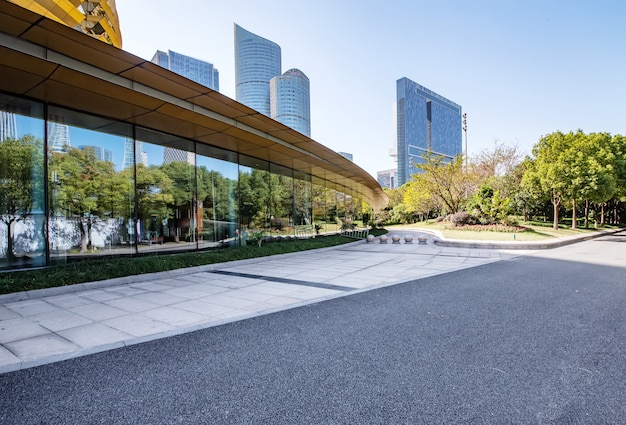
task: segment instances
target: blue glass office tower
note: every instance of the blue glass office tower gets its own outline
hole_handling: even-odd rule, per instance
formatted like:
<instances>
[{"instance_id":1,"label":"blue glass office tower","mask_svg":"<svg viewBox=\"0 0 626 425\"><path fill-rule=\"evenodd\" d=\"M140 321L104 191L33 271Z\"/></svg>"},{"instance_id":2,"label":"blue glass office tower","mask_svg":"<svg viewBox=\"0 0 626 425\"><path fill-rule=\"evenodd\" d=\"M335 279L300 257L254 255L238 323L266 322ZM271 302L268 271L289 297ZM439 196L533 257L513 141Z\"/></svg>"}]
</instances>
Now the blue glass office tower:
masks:
<instances>
[{"instance_id":1,"label":"blue glass office tower","mask_svg":"<svg viewBox=\"0 0 626 425\"><path fill-rule=\"evenodd\" d=\"M267 116L271 116L270 107L270 80L275 77L281 75L281 50L278 44L256 35L235 24L234 31L235 53L235 72L236 100L258 111Z\"/></svg>"},{"instance_id":2,"label":"blue glass office tower","mask_svg":"<svg viewBox=\"0 0 626 425\"><path fill-rule=\"evenodd\" d=\"M282 75L274 77L270 81L270 117L309 137L311 136L310 119L310 89L309 80L303 72L297 69L290 69Z\"/></svg>"},{"instance_id":3,"label":"blue glass office tower","mask_svg":"<svg viewBox=\"0 0 626 425\"><path fill-rule=\"evenodd\" d=\"M410 180L410 176L418 171L415 165L422 161L422 155L428 151L451 159L462 153L462 111L461 106L426 88L406 78L397 79L397 127L398 187Z\"/></svg>"},{"instance_id":4,"label":"blue glass office tower","mask_svg":"<svg viewBox=\"0 0 626 425\"><path fill-rule=\"evenodd\" d=\"M169 52L157 51L151 61L169 70L214 90L219 91L219 72L211 63L200 60L168 50Z\"/></svg>"}]
</instances>

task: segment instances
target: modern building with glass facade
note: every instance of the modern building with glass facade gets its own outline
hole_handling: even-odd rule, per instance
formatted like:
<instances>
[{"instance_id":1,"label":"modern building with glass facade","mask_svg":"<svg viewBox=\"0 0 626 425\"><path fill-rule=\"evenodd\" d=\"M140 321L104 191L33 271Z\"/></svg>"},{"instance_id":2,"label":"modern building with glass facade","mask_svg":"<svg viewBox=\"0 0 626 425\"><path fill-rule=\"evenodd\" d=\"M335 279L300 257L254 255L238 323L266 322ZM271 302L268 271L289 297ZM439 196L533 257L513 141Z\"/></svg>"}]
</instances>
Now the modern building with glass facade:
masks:
<instances>
[{"instance_id":1,"label":"modern building with glass facade","mask_svg":"<svg viewBox=\"0 0 626 425\"><path fill-rule=\"evenodd\" d=\"M367 172L325 146L243 104L170 71L9 2L0 3L0 112L14 117L14 131L0 142L0 164L15 164L11 167L0 167L0 270L21 269L110 256L134 256L166 252L191 251L242 245L253 231L268 236L299 236L318 224L323 232L337 231L344 220L358 221L368 210L383 208L388 200L381 187ZM165 148L180 150L193 158L193 164L182 160L165 163ZM68 143L56 147L50 128L60 124L66 127ZM78 146L100 147L109 152L101 160L91 149L81 150Z\"/></svg>"},{"instance_id":2,"label":"modern building with glass facade","mask_svg":"<svg viewBox=\"0 0 626 425\"><path fill-rule=\"evenodd\" d=\"M120 48L122 47L122 38L119 26L119 20L116 9L115 0L84 1L80 0L8 0L52 20L53 20L80 31L94 38Z\"/></svg>"},{"instance_id":3,"label":"modern building with glass facade","mask_svg":"<svg viewBox=\"0 0 626 425\"><path fill-rule=\"evenodd\" d=\"M270 79L270 117L309 137L311 136L310 113L310 86L308 77L301 71L297 69L290 69L283 74Z\"/></svg>"},{"instance_id":4,"label":"modern building with glass facade","mask_svg":"<svg viewBox=\"0 0 626 425\"><path fill-rule=\"evenodd\" d=\"M397 99L396 112L397 135L398 187L410 180L410 175L419 171L415 165L423 161L423 155L427 153L438 155L451 159L462 153L462 111L461 106L426 88L406 78L397 79Z\"/></svg>"},{"instance_id":5,"label":"modern building with glass facade","mask_svg":"<svg viewBox=\"0 0 626 425\"><path fill-rule=\"evenodd\" d=\"M281 49L279 45L271 41L250 32L234 23L235 67L236 100L267 116L271 116L270 105L270 80L275 77L281 75Z\"/></svg>"},{"instance_id":6,"label":"modern building with glass facade","mask_svg":"<svg viewBox=\"0 0 626 425\"><path fill-rule=\"evenodd\" d=\"M167 52L157 51L153 57L152 62L157 64L178 74L186 77L196 82L214 90L219 91L219 70L211 63L168 50Z\"/></svg>"}]
</instances>

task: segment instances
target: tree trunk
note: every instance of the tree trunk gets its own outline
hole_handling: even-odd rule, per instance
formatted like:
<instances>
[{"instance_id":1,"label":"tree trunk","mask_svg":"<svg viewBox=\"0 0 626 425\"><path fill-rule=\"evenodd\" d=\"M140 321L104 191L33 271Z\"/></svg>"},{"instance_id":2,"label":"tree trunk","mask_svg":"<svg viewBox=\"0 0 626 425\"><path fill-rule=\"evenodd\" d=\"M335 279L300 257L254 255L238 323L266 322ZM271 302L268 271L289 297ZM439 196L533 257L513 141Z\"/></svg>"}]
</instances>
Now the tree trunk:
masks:
<instances>
[{"instance_id":1,"label":"tree trunk","mask_svg":"<svg viewBox=\"0 0 626 425\"><path fill-rule=\"evenodd\" d=\"M554 230L558 230L559 217L559 213L560 199L556 197L553 197L552 201L553 205L553 228Z\"/></svg>"},{"instance_id":2,"label":"tree trunk","mask_svg":"<svg viewBox=\"0 0 626 425\"><path fill-rule=\"evenodd\" d=\"M15 220L10 220L8 224L7 225L7 260L9 265L13 264L15 260L15 255L13 251L13 234L12 229L14 221Z\"/></svg>"},{"instance_id":3,"label":"tree trunk","mask_svg":"<svg viewBox=\"0 0 626 425\"><path fill-rule=\"evenodd\" d=\"M588 229L589 227L589 202L586 198L585 202L584 217L584 225L585 229Z\"/></svg>"},{"instance_id":4,"label":"tree trunk","mask_svg":"<svg viewBox=\"0 0 626 425\"><path fill-rule=\"evenodd\" d=\"M604 227L605 221L605 203L602 203L601 206L601 221L600 223L602 227Z\"/></svg>"},{"instance_id":5,"label":"tree trunk","mask_svg":"<svg viewBox=\"0 0 626 425\"><path fill-rule=\"evenodd\" d=\"M576 210L577 208L576 201L574 198L572 201L573 212L572 210L572 222L571 227L572 229L576 229L577 227L577 217Z\"/></svg>"}]
</instances>

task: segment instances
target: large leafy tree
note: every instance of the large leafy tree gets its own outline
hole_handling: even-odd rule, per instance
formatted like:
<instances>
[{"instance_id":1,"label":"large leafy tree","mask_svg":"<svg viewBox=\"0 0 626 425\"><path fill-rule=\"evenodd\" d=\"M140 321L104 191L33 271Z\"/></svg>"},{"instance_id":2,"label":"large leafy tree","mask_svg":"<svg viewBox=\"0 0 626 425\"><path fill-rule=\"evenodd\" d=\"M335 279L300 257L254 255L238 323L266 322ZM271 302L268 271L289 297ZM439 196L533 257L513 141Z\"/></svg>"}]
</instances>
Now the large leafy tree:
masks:
<instances>
[{"instance_id":1,"label":"large leafy tree","mask_svg":"<svg viewBox=\"0 0 626 425\"><path fill-rule=\"evenodd\" d=\"M127 182L115 173L113 162L98 160L92 151L70 148L64 152L51 152L51 159L49 168L51 197L53 201L51 208L55 214L60 214L68 218L74 218L81 237L81 252L85 252L91 245L91 231L94 224L128 208L127 194L129 193Z\"/></svg>"},{"instance_id":2,"label":"large leafy tree","mask_svg":"<svg viewBox=\"0 0 626 425\"><path fill-rule=\"evenodd\" d=\"M7 229L7 258L10 263L14 261L13 242L13 229L16 223L25 220L31 213L34 208L41 207L43 202L43 153L41 141L30 134L18 139L6 139L0 143L0 219Z\"/></svg>"},{"instance_id":3,"label":"large leafy tree","mask_svg":"<svg viewBox=\"0 0 626 425\"><path fill-rule=\"evenodd\" d=\"M542 137L538 143L532 148L533 159L529 161L527 169L522 180L522 186L529 192L539 189L544 197L549 198L553 206L553 228L558 230L559 212L563 199L572 199L571 175L569 169L573 162L571 156L574 152L571 147L575 145L576 135L572 133L555 132Z\"/></svg>"},{"instance_id":4,"label":"large leafy tree","mask_svg":"<svg viewBox=\"0 0 626 425\"><path fill-rule=\"evenodd\" d=\"M172 180L159 167L152 165L147 167L139 163L136 167L136 192L138 209L137 212L137 218L145 223L150 223L151 219L155 219L155 223L162 223L170 217L170 210L168 206L174 203L174 197L171 192L172 190ZM127 169L122 173L132 173L132 169Z\"/></svg>"},{"instance_id":5,"label":"large leafy tree","mask_svg":"<svg viewBox=\"0 0 626 425\"><path fill-rule=\"evenodd\" d=\"M463 156L458 156L451 160L449 160L439 155L428 153L423 156L423 162L416 165L422 172L411 177L415 180L419 180L419 186L433 197L433 201L441 205L443 212L449 214L461 211L465 205L467 200L472 193L475 186L475 175L464 168Z\"/></svg>"}]
</instances>

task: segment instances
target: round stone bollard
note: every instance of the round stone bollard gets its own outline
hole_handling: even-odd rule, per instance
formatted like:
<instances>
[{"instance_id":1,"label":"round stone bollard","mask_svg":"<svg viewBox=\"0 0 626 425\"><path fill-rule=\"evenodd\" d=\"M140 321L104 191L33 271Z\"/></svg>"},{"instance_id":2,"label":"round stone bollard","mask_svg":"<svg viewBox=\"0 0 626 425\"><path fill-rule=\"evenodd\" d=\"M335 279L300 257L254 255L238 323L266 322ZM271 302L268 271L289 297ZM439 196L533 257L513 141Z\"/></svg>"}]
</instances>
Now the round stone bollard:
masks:
<instances>
[{"instance_id":1,"label":"round stone bollard","mask_svg":"<svg viewBox=\"0 0 626 425\"><path fill-rule=\"evenodd\" d=\"M392 238L392 243L395 244L399 244L400 242L400 236L396 235L393 235Z\"/></svg>"},{"instance_id":2,"label":"round stone bollard","mask_svg":"<svg viewBox=\"0 0 626 425\"><path fill-rule=\"evenodd\" d=\"M405 235L404 240L406 245L407 244L411 244L413 243L412 240L413 242L413 237L409 235Z\"/></svg>"},{"instance_id":3,"label":"round stone bollard","mask_svg":"<svg viewBox=\"0 0 626 425\"><path fill-rule=\"evenodd\" d=\"M366 239L367 243L369 243L374 242L375 238L374 235L368 235Z\"/></svg>"},{"instance_id":4,"label":"round stone bollard","mask_svg":"<svg viewBox=\"0 0 626 425\"><path fill-rule=\"evenodd\" d=\"M389 238L385 235L381 235L379 238L379 242L382 244L386 244L388 239Z\"/></svg>"},{"instance_id":5,"label":"round stone bollard","mask_svg":"<svg viewBox=\"0 0 626 425\"><path fill-rule=\"evenodd\" d=\"M428 240L427 236L423 234L418 236L418 243L421 244L427 244L427 240Z\"/></svg>"}]
</instances>

